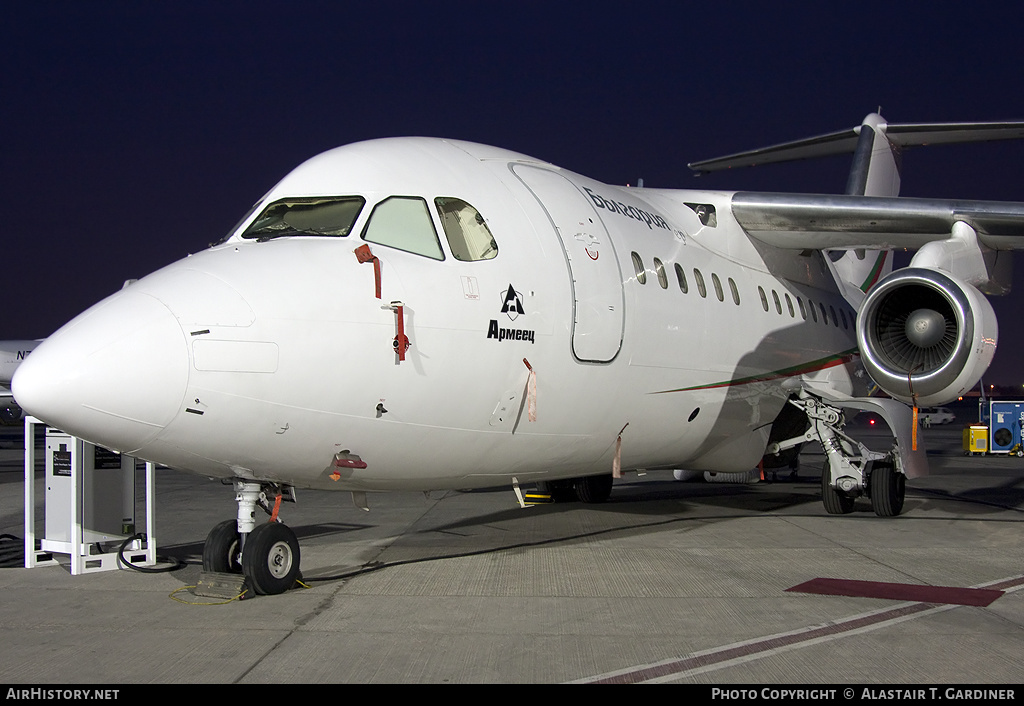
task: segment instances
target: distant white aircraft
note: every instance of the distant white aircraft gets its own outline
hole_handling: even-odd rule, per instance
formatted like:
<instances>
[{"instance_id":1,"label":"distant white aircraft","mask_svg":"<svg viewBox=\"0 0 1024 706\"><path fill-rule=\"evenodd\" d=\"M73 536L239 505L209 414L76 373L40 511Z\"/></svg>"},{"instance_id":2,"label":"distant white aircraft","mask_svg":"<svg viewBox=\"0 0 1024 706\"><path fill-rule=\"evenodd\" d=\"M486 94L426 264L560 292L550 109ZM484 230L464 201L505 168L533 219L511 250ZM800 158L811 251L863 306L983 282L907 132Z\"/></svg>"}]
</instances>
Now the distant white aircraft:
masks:
<instances>
[{"instance_id":1,"label":"distant white aircraft","mask_svg":"<svg viewBox=\"0 0 1024 706\"><path fill-rule=\"evenodd\" d=\"M10 386L15 370L27 357L41 341L37 340L9 340L0 342L0 423L9 424L19 421L23 416L23 411L14 398L10 390Z\"/></svg>"},{"instance_id":2,"label":"distant white aircraft","mask_svg":"<svg viewBox=\"0 0 1024 706\"><path fill-rule=\"evenodd\" d=\"M984 293L1006 292L1010 250L1024 246L1024 204L898 198L900 147L930 143L1024 137L1024 123L892 125L874 113L850 130L689 166L702 171L848 151L855 155L846 196L630 188L608 185L522 154L468 142L425 138L381 139L336 148L303 163L272 189L222 242L138 280L84 312L43 343L17 372L13 391L28 412L83 439L168 466L234 481L239 516L215 526L204 547L205 569L243 572L258 593L279 593L294 584L301 558L295 533L277 520L279 502L299 488L346 490L364 507L366 491L571 484L583 501L604 501L621 470L664 468L745 474L763 459L782 459L808 440L821 443L828 457L821 488L828 513L849 513L857 496L868 495L878 516L902 512L905 478L926 472L924 452L914 444L911 405L937 405L975 385L996 351L997 322ZM844 410L873 410L888 422L898 441L893 449L869 450L843 432ZM892 273L891 248L918 249L909 267ZM874 382L893 399L868 397ZM273 521L256 523L257 504Z\"/></svg>"}]
</instances>

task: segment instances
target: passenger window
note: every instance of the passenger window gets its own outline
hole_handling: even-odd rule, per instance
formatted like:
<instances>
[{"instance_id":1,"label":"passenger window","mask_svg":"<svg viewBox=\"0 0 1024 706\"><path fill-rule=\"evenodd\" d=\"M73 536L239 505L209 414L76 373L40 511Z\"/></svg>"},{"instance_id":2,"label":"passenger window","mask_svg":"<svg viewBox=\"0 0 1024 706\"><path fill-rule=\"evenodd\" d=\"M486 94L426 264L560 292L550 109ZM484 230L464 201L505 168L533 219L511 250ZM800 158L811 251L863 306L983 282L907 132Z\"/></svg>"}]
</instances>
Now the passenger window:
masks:
<instances>
[{"instance_id":1,"label":"passenger window","mask_svg":"<svg viewBox=\"0 0 1024 706\"><path fill-rule=\"evenodd\" d=\"M659 284L663 289L667 289L668 285L667 275L666 274L663 263L658 258L654 258L655 269Z\"/></svg>"},{"instance_id":2,"label":"passenger window","mask_svg":"<svg viewBox=\"0 0 1024 706\"><path fill-rule=\"evenodd\" d=\"M795 318L795 312L792 300L789 294L785 293L784 295L788 309L791 318Z\"/></svg>"},{"instance_id":3,"label":"passenger window","mask_svg":"<svg viewBox=\"0 0 1024 706\"><path fill-rule=\"evenodd\" d=\"M762 306L765 312L769 312L769 307L767 299L765 292L761 286L758 286L758 290Z\"/></svg>"},{"instance_id":4,"label":"passenger window","mask_svg":"<svg viewBox=\"0 0 1024 706\"><path fill-rule=\"evenodd\" d=\"M344 196L346 197L292 198L279 200L267 207L242 234L241 238L263 240L288 236L319 236L344 237L348 235L366 201L361 196Z\"/></svg>"},{"instance_id":5,"label":"passenger window","mask_svg":"<svg viewBox=\"0 0 1024 706\"><path fill-rule=\"evenodd\" d=\"M693 272L697 288L699 294L702 298L706 298L706 288L704 280L702 275L696 267Z\"/></svg>"},{"instance_id":6,"label":"passenger window","mask_svg":"<svg viewBox=\"0 0 1024 706\"><path fill-rule=\"evenodd\" d=\"M812 300L808 300L808 307L810 311L812 318L813 322L816 323L818 322L818 318L814 304Z\"/></svg>"},{"instance_id":7,"label":"passenger window","mask_svg":"<svg viewBox=\"0 0 1024 706\"><path fill-rule=\"evenodd\" d=\"M798 296L797 298L797 302L800 313L803 320L807 320L807 315L802 298Z\"/></svg>"},{"instance_id":8,"label":"passenger window","mask_svg":"<svg viewBox=\"0 0 1024 706\"><path fill-rule=\"evenodd\" d=\"M716 296L720 302L724 302L724 294L721 282L716 273L712 273L712 280L716 295Z\"/></svg>"},{"instance_id":9,"label":"passenger window","mask_svg":"<svg viewBox=\"0 0 1024 706\"><path fill-rule=\"evenodd\" d=\"M782 313L782 309L780 300L776 290L772 290L772 294L774 302L774 304L778 314L781 315Z\"/></svg>"},{"instance_id":10,"label":"passenger window","mask_svg":"<svg viewBox=\"0 0 1024 706\"><path fill-rule=\"evenodd\" d=\"M683 268L677 262L674 266L679 287L682 293L688 293L688 286L685 274Z\"/></svg>"},{"instance_id":11,"label":"passenger window","mask_svg":"<svg viewBox=\"0 0 1024 706\"><path fill-rule=\"evenodd\" d=\"M641 258L638 253L634 251L631 255L634 266L635 273L637 281L641 284L646 284L646 272Z\"/></svg>"},{"instance_id":12,"label":"passenger window","mask_svg":"<svg viewBox=\"0 0 1024 706\"><path fill-rule=\"evenodd\" d=\"M840 313L844 330L848 330L848 320L845 311L840 306Z\"/></svg>"},{"instance_id":13,"label":"passenger window","mask_svg":"<svg viewBox=\"0 0 1024 706\"><path fill-rule=\"evenodd\" d=\"M435 198L435 204L454 258L461 261L476 261L492 259L497 255L498 250L497 245L483 217L474 207L461 199L446 197Z\"/></svg>"},{"instance_id":14,"label":"passenger window","mask_svg":"<svg viewBox=\"0 0 1024 706\"><path fill-rule=\"evenodd\" d=\"M827 325L828 321L827 313L825 309L825 305L819 302L819 306L821 313L823 323Z\"/></svg>"},{"instance_id":15,"label":"passenger window","mask_svg":"<svg viewBox=\"0 0 1024 706\"><path fill-rule=\"evenodd\" d=\"M836 317L836 313L834 307L830 304L829 309L833 325L838 328L839 324L838 318Z\"/></svg>"},{"instance_id":16,"label":"passenger window","mask_svg":"<svg viewBox=\"0 0 1024 706\"><path fill-rule=\"evenodd\" d=\"M732 278L728 278L728 281L732 296L734 302L737 306L740 305L740 298L737 286L735 282Z\"/></svg>"},{"instance_id":17,"label":"passenger window","mask_svg":"<svg viewBox=\"0 0 1024 706\"><path fill-rule=\"evenodd\" d=\"M416 197L392 196L376 205L362 234L364 240L442 261L444 256L440 246L437 234L424 199Z\"/></svg>"}]
</instances>

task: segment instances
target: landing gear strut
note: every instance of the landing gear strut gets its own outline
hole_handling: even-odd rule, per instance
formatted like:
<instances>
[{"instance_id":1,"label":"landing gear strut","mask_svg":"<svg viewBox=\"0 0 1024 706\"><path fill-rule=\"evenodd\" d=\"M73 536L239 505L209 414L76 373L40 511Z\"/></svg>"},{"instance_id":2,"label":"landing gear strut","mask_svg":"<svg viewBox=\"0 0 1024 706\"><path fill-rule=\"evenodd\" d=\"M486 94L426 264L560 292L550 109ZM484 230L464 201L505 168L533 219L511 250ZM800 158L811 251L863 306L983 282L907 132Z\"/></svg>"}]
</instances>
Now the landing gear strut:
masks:
<instances>
[{"instance_id":1,"label":"landing gear strut","mask_svg":"<svg viewBox=\"0 0 1024 706\"><path fill-rule=\"evenodd\" d=\"M216 525L208 536L203 548L203 570L207 572L228 573L242 573L255 593L267 595L279 594L292 587L299 575L300 553L297 537L292 530L277 519L278 503L287 496L294 503L294 491L291 487L236 479L234 483L238 505L238 516L236 520L227 520ZM271 518L269 522L257 524L255 511L258 504Z\"/></svg>"},{"instance_id":2,"label":"landing gear strut","mask_svg":"<svg viewBox=\"0 0 1024 706\"><path fill-rule=\"evenodd\" d=\"M872 508L877 515L887 517L898 515L902 511L905 495L905 475L900 465L900 456L895 450L885 453L872 451L842 431L845 421L843 410L802 390L798 399L791 399L790 403L804 410L811 423L810 429L803 435L771 445L767 452L775 453L805 441L819 441L826 454L827 460L822 471L821 487L823 504L828 514L846 514L853 511L855 498L866 494L871 500Z\"/></svg>"}]
</instances>

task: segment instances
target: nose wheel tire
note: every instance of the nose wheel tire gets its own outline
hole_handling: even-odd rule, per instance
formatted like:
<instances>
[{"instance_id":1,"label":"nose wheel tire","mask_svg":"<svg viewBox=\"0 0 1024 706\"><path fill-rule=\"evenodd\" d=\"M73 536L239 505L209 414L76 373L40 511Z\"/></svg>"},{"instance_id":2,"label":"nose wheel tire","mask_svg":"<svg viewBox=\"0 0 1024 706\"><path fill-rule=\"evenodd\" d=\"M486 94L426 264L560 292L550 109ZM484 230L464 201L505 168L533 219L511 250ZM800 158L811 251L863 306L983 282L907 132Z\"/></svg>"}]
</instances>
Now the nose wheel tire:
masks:
<instances>
[{"instance_id":1,"label":"nose wheel tire","mask_svg":"<svg viewBox=\"0 0 1024 706\"><path fill-rule=\"evenodd\" d=\"M242 570L256 594L273 595L282 593L293 586L299 574L300 551L298 541L293 531L285 525L273 522L256 526L246 539L242 555Z\"/></svg>"},{"instance_id":2,"label":"nose wheel tire","mask_svg":"<svg viewBox=\"0 0 1024 706\"><path fill-rule=\"evenodd\" d=\"M240 535L237 529L237 521L233 519L219 523L211 530L204 544L202 558L203 570L207 572L228 573L242 573L242 568L239 561L240 551Z\"/></svg>"}]
</instances>

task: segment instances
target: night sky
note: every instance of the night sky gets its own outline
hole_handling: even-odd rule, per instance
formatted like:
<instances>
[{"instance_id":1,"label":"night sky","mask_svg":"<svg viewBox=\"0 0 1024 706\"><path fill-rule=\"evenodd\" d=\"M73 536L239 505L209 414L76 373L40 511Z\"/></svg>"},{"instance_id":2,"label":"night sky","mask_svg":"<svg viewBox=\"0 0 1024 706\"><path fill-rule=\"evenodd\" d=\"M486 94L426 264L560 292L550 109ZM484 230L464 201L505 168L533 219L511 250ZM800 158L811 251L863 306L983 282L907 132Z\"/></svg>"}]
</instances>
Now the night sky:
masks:
<instances>
[{"instance_id":1,"label":"night sky","mask_svg":"<svg viewBox=\"0 0 1024 706\"><path fill-rule=\"evenodd\" d=\"M776 3L330 2L4 2L0 82L0 195L4 263L0 339L43 337L120 286L220 239L260 196L297 164L325 149L364 139L402 135L444 136L492 144L530 154L600 180L657 187L842 192L849 162L846 156L693 178L688 162L855 126L875 109L894 122L1024 119L1024 11L1008 3ZM904 156L903 195L1024 201L1024 142L910 149ZM994 301L1000 320L1000 348L985 384L1024 383L1020 302L1024 300L1024 266L1020 262L1014 295Z\"/></svg>"}]
</instances>

